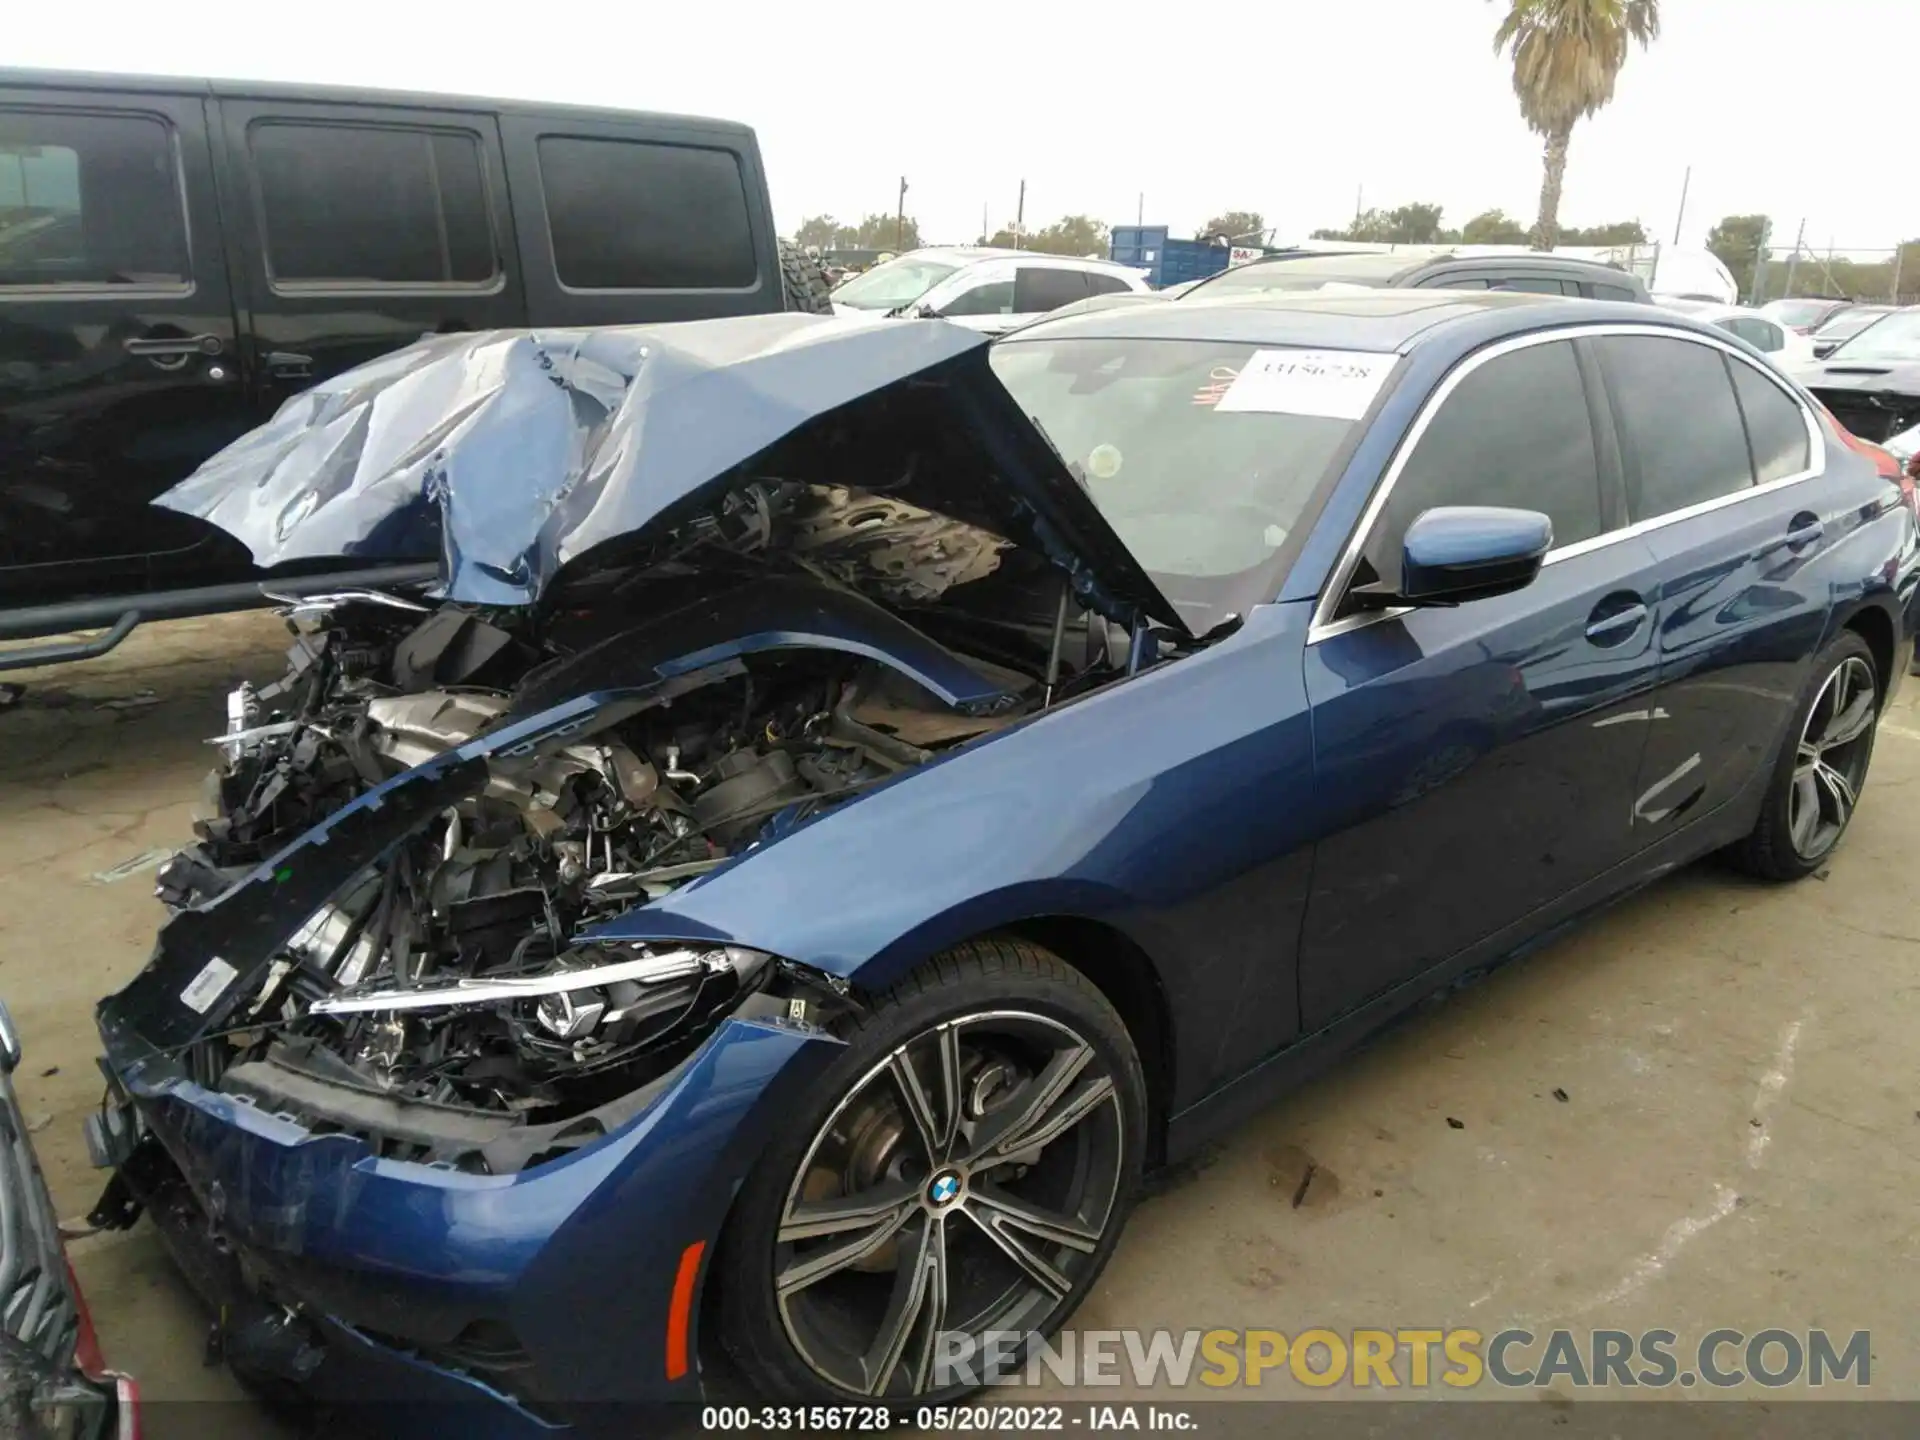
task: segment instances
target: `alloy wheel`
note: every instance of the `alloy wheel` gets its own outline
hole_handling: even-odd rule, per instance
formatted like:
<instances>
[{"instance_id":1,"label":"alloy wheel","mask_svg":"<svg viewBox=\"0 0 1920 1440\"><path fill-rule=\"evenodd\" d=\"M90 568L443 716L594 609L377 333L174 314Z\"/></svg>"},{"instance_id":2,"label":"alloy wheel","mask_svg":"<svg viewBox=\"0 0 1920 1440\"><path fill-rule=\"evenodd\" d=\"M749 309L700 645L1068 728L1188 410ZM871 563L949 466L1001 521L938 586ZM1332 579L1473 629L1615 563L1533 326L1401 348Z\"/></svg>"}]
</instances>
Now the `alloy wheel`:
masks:
<instances>
[{"instance_id":1,"label":"alloy wheel","mask_svg":"<svg viewBox=\"0 0 1920 1440\"><path fill-rule=\"evenodd\" d=\"M1832 848L1850 820L1865 776L1877 712L1877 688L1872 667L1860 656L1849 656L1827 677L1815 699L1798 742L1788 811L1790 839L1802 859L1813 860Z\"/></svg>"},{"instance_id":2,"label":"alloy wheel","mask_svg":"<svg viewBox=\"0 0 1920 1440\"><path fill-rule=\"evenodd\" d=\"M844 1391L881 1397L917 1396L950 1384L935 1372L939 1334L1040 1331L1075 1298L1090 1274L1120 1194L1124 1145L1123 1120L1115 1078L1095 1047L1066 1023L1038 1014L1012 1010L981 1013L941 1023L903 1042L858 1080L819 1128L787 1195L773 1249L773 1285L782 1325L799 1355L818 1376Z\"/></svg>"}]
</instances>

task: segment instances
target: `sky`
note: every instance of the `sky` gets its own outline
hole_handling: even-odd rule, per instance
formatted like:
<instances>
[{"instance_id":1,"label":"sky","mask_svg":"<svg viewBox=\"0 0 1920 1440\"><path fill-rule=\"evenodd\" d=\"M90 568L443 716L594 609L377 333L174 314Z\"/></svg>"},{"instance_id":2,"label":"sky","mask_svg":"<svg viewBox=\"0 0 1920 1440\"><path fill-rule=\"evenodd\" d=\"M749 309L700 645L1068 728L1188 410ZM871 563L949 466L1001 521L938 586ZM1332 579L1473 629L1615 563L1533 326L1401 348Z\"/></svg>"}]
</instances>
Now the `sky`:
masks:
<instances>
[{"instance_id":1,"label":"sky","mask_svg":"<svg viewBox=\"0 0 1920 1440\"><path fill-rule=\"evenodd\" d=\"M1451 225L1493 206L1530 221L1539 188L1540 144L1520 120L1507 63L1490 46L1504 0L1258 0L1236 4L1091 4L1054 0L879 0L777 4L748 0L503 5L334 0L314 7L190 0L174 5L85 0L15 6L6 21L6 65L366 85L674 111L747 121L757 129L782 233L809 216L893 212L900 177L925 239L963 242L1012 220L1022 178L1030 227L1076 212L1111 223L1165 224L1184 236L1224 209L1257 209L1286 241L1349 220L1356 206L1440 202ZM1860 251L1920 236L1920 185L1910 167L1920 123L1912 66L1920 53L1920 4L1912 0L1665 0L1662 38L1629 59L1612 106L1576 130L1560 217L1567 225L1639 218L1657 238L1673 238L1687 167L1692 166L1681 241L1697 246L1722 214L1771 213L1781 245L1805 222L1808 245Z\"/></svg>"}]
</instances>

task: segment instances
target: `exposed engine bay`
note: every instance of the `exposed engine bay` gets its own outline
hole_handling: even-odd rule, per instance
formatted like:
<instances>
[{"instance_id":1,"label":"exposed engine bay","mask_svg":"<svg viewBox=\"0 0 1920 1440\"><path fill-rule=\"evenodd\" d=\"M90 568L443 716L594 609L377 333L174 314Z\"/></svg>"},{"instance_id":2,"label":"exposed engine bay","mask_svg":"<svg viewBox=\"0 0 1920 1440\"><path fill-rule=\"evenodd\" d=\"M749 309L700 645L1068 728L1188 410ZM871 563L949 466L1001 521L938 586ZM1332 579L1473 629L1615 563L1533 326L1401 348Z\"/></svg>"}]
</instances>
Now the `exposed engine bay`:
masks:
<instances>
[{"instance_id":1,"label":"exposed engine bay","mask_svg":"<svg viewBox=\"0 0 1920 1440\"><path fill-rule=\"evenodd\" d=\"M197 840L161 870L157 893L176 912L205 910L312 829L385 782L587 694L612 696L558 741L488 753L483 781L363 867L277 949L261 977L237 981L238 1005L185 1056L194 1080L275 1113L376 1137L384 1154L500 1172L602 1134L727 1015L754 1001L781 1011L799 994L834 1007L833 988L772 957L738 948L594 943L595 925L667 893L902 772L1126 673L1139 654L1125 632L1071 603L1057 572L985 532L899 502L844 489L754 482L639 553L593 569L543 610L491 612L366 591L309 599L289 608L291 670L275 685L233 691ZM874 657L878 644L834 640L835 608L893 626L974 687L964 695L934 693L931 673ZM756 644L705 643L754 629L756 607L775 613Z\"/></svg>"}]
</instances>

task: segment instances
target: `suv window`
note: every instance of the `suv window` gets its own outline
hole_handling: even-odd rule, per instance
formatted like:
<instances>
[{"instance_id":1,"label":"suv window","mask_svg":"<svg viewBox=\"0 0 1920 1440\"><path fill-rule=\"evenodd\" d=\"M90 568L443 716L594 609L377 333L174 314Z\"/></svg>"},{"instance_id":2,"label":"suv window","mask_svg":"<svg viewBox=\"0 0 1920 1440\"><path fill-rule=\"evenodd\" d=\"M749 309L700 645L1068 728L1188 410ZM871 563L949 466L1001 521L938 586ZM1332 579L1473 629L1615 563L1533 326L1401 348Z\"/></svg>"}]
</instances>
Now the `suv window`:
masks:
<instances>
[{"instance_id":1,"label":"suv window","mask_svg":"<svg viewBox=\"0 0 1920 1440\"><path fill-rule=\"evenodd\" d=\"M1088 295L1096 295L1126 291L1131 288L1121 277L1099 272L1085 272Z\"/></svg>"},{"instance_id":2,"label":"suv window","mask_svg":"<svg viewBox=\"0 0 1920 1440\"><path fill-rule=\"evenodd\" d=\"M1592 298L1603 300L1637 302L1640 298L1637 292L1630 287L1599 282L1591 282L1588 287Z\"/></svg>"},{"instance_id":3,"label":"suv window","mask_svg":"<svg viewBox=\"0 0 1920 1440\"><path fill-rule=\"evenodd\" d=\"M1674 338L1638 335L1601 337L1594 342L1601 355L1620 428L1628 467L1630 520L1647 520L1748 488L1753 484L1752 462L1725 354L1707 344Z\"/></svg>"},{"instance_id":4,"label":"suv window","mask_svg":"<svg viewBox=\"0 0 1920 1440\"><path fill-rule=\"evenodd\" d=\"M250 127L249 144L258 189L268 274L277 285L485 284L497 273L496 253L477 138L467 132L269 120Z\"/></svg>"},{"instance_id":5,"label":"suv window","mask_svg":"<svg viewBox=\"0 0 1920 1440\"><path fill-rule=\"evenodd\" d=\"M1045 313L1086 297L1088 293L1086 272L1070 269L1022 265L1016 271L1014 290L1014 314Z\"/></svg>"},{"instance_id":6,"label":"suv window","mask_svg":"<svg viewBox=\"0 0 1920 1440\"><path fill-rule=\"evenodd\" d=\"M940 314L949 317L973 317L1014 313L1015 281L1009 278L1004 280L986 282L964 292L940 307Z\"/></svg>"},{"instance_id":7,"label":"suv window","mask_svg":"<svg viewBox=\"0 0 1920 1440\"><path fill-rule=\"evenodd\" d=\"M538 141L539 164L557 277L564 286L580 290L745 289L755 285L758 273L746 187L736 154L724 149L628 140L547 136Z\"/></svg>"},{"instance_id":8,"label":"suv window","mask_svg":"<svg viewBox=\"0 0 1920 1440\"><path fill-rule=\"evenodd\" d=\"M1739 361L1730 362L1736 395L1745 424L1757 483L1766 484L1810 469L1810 443L1804 411L1782 388L1760 372L1754 365Z\"/></svg>"},{"instance_id":9,"label":"suv window","mask_svg":"<svg viewBox=\"0 0 1920 1440\"><path fill-rule=\"evenodd\" d=\"M1375 577L1394 585L1398 583L1401 545L1406 529L1421 512L1438 506L1473 505L1514 507L1544 512L1552 519L1555 548L1595 537L1604 530L1598 457L1585 390L1571 342L1555 341L1525 347L1491 359L1469 373L1433 416L1390 493L1366 552Z\"/></svg>"},{"instance_id":10,"label":"suv window","mask_svg":"<svg viewBox=\"0 0 1920 1440\"><path fill-rule=\"evenodd\" d=\"M188 274L186 233L180 203L181 183L171 132L159 119L142 115L0 110L0 287L55 286L185 286Z\"/></svg>"},{"instance_id":11,"label":"suv window","mask_svg":"<svg viewBox=\"0 0 1920 1440\"><path fill-rule=\"evenodd\" d=\"M1555 278L1526 275L1501 277L1493 280L1490 288L1509 291L1555 295L1579 294L1577 285Z\"/></svg>"}]
</instances>

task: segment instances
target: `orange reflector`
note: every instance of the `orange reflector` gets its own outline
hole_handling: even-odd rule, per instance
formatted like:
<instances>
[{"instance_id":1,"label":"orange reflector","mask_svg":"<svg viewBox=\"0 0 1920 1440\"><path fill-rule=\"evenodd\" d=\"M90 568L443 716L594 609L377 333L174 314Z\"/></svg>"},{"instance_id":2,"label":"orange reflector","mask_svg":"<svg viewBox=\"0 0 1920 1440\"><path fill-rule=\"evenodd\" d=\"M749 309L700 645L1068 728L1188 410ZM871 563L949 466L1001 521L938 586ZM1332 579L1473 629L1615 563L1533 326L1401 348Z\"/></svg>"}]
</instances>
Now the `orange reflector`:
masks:
<instances>
[{"instance_id":1,"label":"orange reflector","mask_svg":"<svg viewBox=\"0 0 1920 1440\"><path fill-rule=\"evenodd\" d=\"M674 1283L668 1320L666 1344L666 1375L669 1380L679 1380L687 1374L689 1367L689 1341L690 1319L696 1281L705 1245L705 1241L696 1241L688 1246L680 1259Z\"/></svg>"}]
</instances>

